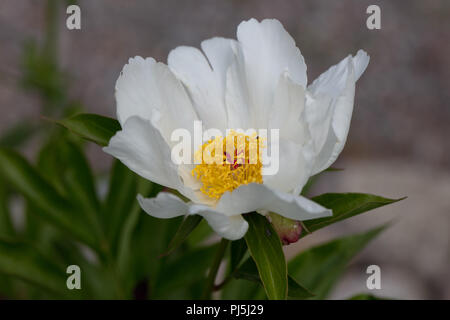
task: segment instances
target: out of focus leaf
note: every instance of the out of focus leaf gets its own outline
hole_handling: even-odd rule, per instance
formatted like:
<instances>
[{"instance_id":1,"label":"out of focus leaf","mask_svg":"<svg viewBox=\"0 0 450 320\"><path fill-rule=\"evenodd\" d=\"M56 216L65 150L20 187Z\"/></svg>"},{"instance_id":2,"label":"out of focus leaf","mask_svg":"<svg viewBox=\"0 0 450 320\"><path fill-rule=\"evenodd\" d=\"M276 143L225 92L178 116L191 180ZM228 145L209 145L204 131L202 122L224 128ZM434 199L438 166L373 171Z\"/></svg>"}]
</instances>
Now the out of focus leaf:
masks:
<instances>
[{"instance_id":1,"label":"out of focus leaf","mask_svg":"<svg viewBox=\"0 0 450 320\"><path fill-rule=\"evenodd\" d=\"M22 63L23 76L21 80L21 84L25 89L32 90L40 94L43 99L46 103L46 112L52 112L57 105L64 100L67 89L67 75L62 71L52 55L47 50L43 50L37 46L36 42L30 41L25 44L24 53Z\"/></svg>"},{"instance_id":2,"label":"out of focus leaf","mask_svg":"<svg viewBox=\"0 0 450 320\"><path fill-rule=\"evenodd\" d=\"M131 274L131 265L135 258L141 254L141 249L144 250L146 249L138 247L136 238L138 237L136 229L139 228L138 223L143 221L147 221L147 217L155 223L153 226L151 223L146 223L141 232L149 232L149 234L142 234L142 236L150 236L154 239L146 246L151 247L155 245L159 248L160 241L166 241L163 239L157 238L160 234L161 228L164 235L164 225L166 222L160 220L162 226L155 234L152 229L158 227L158 219L146 215L141 209L136 199L136 194L134 194L134 200L126 212L125 219L122 224L118 235L117 261L119 270L123 274ZM162 187L139 177L135 176L137 179L135 189L138 193L151 197L155 196L160 191ZM132 176L135 174L128 170L128 174ZM117 185L113 188L120 188L120 185ZM147 260L150 257L142 257ZM128 191L124 190L122 192L126 193ZM109 217L105 216L105 220Z\"/></svg>"},{"instance_id":3,"label":"out of focus leaf","mask_svg":"<svg viewBox=\"0 0 450 320\"><path fill-rule=\"evenodd\" d=\"M233 241L231 242L230 249L230 272L233 272L237 268L244 257L247 251L247 246L245 240L246 239L238 239L240 240Z\"/></svg>"},{"instance_id":4,"label":"out of focus leaf","mask_svg":"<svg viewBox=\"0 0 450 320\"><path fill-rule=\"evenodd\" d=\"M206 221L205 219L202 219L196 228L191 232L189 236L186 240L185 243L186 243L188 247L195 247L207 240L210 236L214 234L213 230L212 229Z\"/></svg>"},{"instance_id":5,"label":"out of focus leaf","mask_svg":"<svg viewBox=\"0 0 450 320\"><path fill-rule=\"evenodd\" d=\"M94 248L96 248L98 242L95 233L88 221L83 219L83 214L66 199L57 192L54 187L50 184L20 155L12 150L0 149L0 171L5 178L21 193L30 201L35 205L40 208L44 218L50 222L60 227L74 236L79 240Z\"/></svg>"},{"instance_id":6,"label":"out of focus leaf","mask_svg":"<svg viewBox=\"0 0 450 320\"><path fill-rule=\"evenodd\" d=\"M312 232L337 222L380 207L397 202L406 198L394 199L390 199L379 196L369 194L357 193L327 193L312 198L313 201L329 209L333 209L333 215L330 217L315 219L302 222L308 230ZM308 234L304 233L300 236L303 237Z\"/></svg>"},{"instance_id":7,"label":"out of focus leaf","mask_svg":"<svg viewBox=\"0 0 450 320\"><path fill-rule=\"evenodd\" d=\"M38 167L41 173L54 184L62 195L82 208L85 214L93 224L98 224L98 214L100 207L93 176L89 165L80 147L74 142L69 139L66 138L62 139L52 139L42 148L38 158Z\"/></svg>"},{"instance_id":8,"label":"out of focus leaf","mask_svg":"<svg viewBox=\"0 0 450 320\"><path fill-rule=\"evenodd\" d=\"M177 231L175 235L169 244L167 250L164 254L164 255L168 255L171 253L181 245L186 239L193 230L198 226L202 219L202 217L198 215L188 215L183 221Z\"/></svg>"},{"instance_id":9,"label":"out of focus leaf","mask_svg":"<svg viewBox=\"0 0 450 320\"><path fill-rule=\"evenodd\" d=\"M241 279L235 279L232 281L228 282L221 292L221 299L228 300L263 300L267 299L264 289L260 282L251 282L247 280Z\"/></svg>"},{"instance_id":10,"label":"out of focus leaf","mask_svg":"<svg viewBox=\"0 0 450 320\"><path fill-rule=\"evenodd\" d=\"M353 296L348 299L349 300L389 300L388 298L384 298L380 297L370 294L365 293L361 293Z\"/></svg>"},{"instance_id":11,"label":"out of focus leaf","mask_svg":"<svg viewBox=\"0 0 450 320\"><path fill-rule=\"evenodd\" d=\"M0 147L17 148L23 145L39 128L28 120L26 120L15 125L8 129L0 138Z\"/></svg>"},{"instance_id":12,"label":"out of focus leaf","mask_svg":"<svg viewBox=\"0 0 450 320\"><path fill-rule=\"evenodd\" d=\"M79 297L83 290L77 290L71 291L67 289L66 283L67 275L64 269L50 261L47 257L28 244L0 239L0 272L11 277L16 277L31 283L59 296L74 297Z\"/></svg>"},{"instance_id":13,"label":"out of focus leaf","mask_svg":"<svg viewBox=\"0 0 450 320\"><path fill-rule=\"evenodd\" d=\"M387 226L384 225L360 234L340 238L304 251L290 261L288 267L290 275L304 285L316 295L314 298L318 299L322 299L326 298L328 294L341 275L352 258L359 252L375 237Z\"/></svg>"},{"instance_id":14,"label":"out of focus leaf","mask_svg":"<svg viewBox=\"0 0 450 320\"><path fill-rule=\"evenodd\" d=\"M212 262L215 253L217 249L217 245L212 245L212 246L195 249L187 252L178 258L174 259L170 262L166 262L164 267L158 275L157 281L154 287L155 292L153 298L172 298L171 293L178 289L191 284L198 280L206 279L206 273ZM193 297L197 299L201 297Z\"/></svg>"},{"instance_id":15,"label":"out of focus leaf","mask_svg":"<svg viewBox=\"0 0 450 320\"><path fill-rule=\"evenodd\" d=\"M138 191L138 183L140 178L120 162L116 160L113 165L109 184L109 188L102 212L102 219L106 230L107 238L113 249L111 250L116 251L121 232L126 220L132 213L132 211L137 209L138 204L136 198ZM146 183L150 185L151 181Z\"/></svg>"},{"instance_id":16,"label":"out of focus leaf","mask_svg":"<svg viewBox=\"0 0 450 320\"><path fill-rule=\"evenodd\" d=\"M5 236L13 236L15 232L12 224L10 211L9 210L9 205L8 200L9 202L8 191L4 179L0 175L0 235Z\"/></svg>"},{"instance_id":17,"label":"out of focus leaf","mask_svg":"<svg viewBox=\"0 0 450 320\"><path fill-rule=\"evenodd\" d=\"M59 124L63 126L69 130L79 135L85 139L89 140L98 144L102 146L106 146L111 138L117 131L121 130L121 127L118 121L114 119L94 114L79 114L68 118L55 121Z\"/></svg>"},{"instance_id":18,"label":"out of focus leaf","mask_svg":"<svg viewBox=\"0 0 450 320\"><path fill-rule=\"evenodd\" d=\"M249 224L249 228L245 236L245 240L251 256L256 264L260 278L264 286L268 298L272 300L286 299L288 287L287 282L287 272L286 263L280 239L270 223L264 216L256 213L245 214L245 218Z\"/></svg>"}]
</instances>

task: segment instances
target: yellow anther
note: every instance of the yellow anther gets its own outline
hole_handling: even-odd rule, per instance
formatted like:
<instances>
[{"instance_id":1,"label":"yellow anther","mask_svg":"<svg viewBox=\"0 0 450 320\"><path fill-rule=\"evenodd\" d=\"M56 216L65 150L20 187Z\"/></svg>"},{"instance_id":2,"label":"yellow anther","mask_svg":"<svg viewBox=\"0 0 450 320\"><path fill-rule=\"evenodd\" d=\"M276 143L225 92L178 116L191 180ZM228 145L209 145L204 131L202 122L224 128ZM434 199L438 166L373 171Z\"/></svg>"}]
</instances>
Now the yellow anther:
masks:
<instances>
[{"instance_id":1,"label":"yellow anther","mask_svg":"<svg viewBox=\"0 0 450 320\"><path fill-rule=\"evenodd\" d=\"M214 199L219 199L225 192L233 190L242 185L253 183L263 183L262 174L261 150L264 146L262 142L255 133L251 135L231 131L225 138L221 136L216 137L203 144L195 154L195 160L198 163L192 171L192 175L202 183L201 192Z\"/></svg>"}]
</instances>

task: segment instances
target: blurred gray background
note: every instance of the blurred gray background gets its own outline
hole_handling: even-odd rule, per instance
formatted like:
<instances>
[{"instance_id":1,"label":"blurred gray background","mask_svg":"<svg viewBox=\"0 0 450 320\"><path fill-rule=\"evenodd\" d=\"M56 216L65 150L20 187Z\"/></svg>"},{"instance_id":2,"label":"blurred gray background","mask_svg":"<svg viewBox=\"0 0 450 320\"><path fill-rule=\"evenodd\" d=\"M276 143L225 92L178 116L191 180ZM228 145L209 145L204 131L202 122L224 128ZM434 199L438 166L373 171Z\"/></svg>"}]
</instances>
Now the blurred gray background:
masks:
<instances>
[{"instance_id":1,"label":"blurred gray background","mask_svg":"<svg viewBox=\"0 0 450 320\"><path fill-rule=\"evenodd\" d=\"M57 22L59 27L58 58L70 81L69 98L81 101L87 111L115 117L114 84L123 66L132 55L151 56L165 63L169 50L179 45L199 46L202 40L214 36L235 37L236 28L241 20L252 18L278 18L296 41L307 63L309 81L346 56L362 47L372 57L369 67L357 84L355 107L349 137L345 148L335 166L346 170L324 174L312 191L313 195L325 192L367 192L393 198L408 196L406 200L322 230L287 248L289 256L301 249L337 236L363 231L380 223L394 219L395 223L352 262L346 275L333 294L333 298L344 298L358 292L367 292L365 270L369 264L381 266L382 289L371 293L384 296L411 299L450 299L450 142L450 90L450 4L449 0L419 1L382 1L348 0L344 1L200 0L169 1L79 0L82 13L82 30L68 31L65 25L65 4L61 6ZM0 5L0 135L25 118L40 122L43 111L40 98L32 92L25 92L17 83L20 78L23 46L28 39L42 39L45 33L45 1L29 0L1 0ZM89 146L89 157L94 167L100 172L109 169L110 159L96 145ZM371 3L381 6L381 30L367 30L366 25L366 9ZM21 148L29 157L33 157L39 136Z\"/></svg>"}]
</instances>

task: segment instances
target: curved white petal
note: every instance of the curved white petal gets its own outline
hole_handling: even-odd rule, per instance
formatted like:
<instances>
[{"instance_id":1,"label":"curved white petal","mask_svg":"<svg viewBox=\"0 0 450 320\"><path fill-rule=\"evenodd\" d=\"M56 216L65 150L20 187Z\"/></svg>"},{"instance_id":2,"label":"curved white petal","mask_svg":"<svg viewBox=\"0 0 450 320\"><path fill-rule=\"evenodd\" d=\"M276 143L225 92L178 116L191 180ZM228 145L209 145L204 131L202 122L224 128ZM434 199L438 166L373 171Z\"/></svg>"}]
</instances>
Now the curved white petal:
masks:
<instances>
[{"instance_id":1,"label":"curved white petal","mask_svg":"<svg viewBox=\"0 0 450 320\"><path fill-rule=\"evenodd\" d=\"M369 57L366 52L359 50L355 57L349 56L336 65L332 67L320 76L308 87L308 91L315 97L327 97L331 99L332 109L331 130L320 130L322 134L326 133L326 139L316 139L323 141L314 167L313 174L317 173L327 168L335 161L342 150L346 141L350 124L354 101L355 84L366 68L369 62Z\"/></svg>"},{"instance_id":2,"label":"curved white petal","mask_svg":"<svg viewBox=\"0 0 450 320\"><path fill-rule=\"evenodd\" d=\"M271 189L264 185L252 183L253 184L243 185L239 187L232 192L228 192L223 195L214 210L230 215L234 215L256 211L271 211L288 218L301 221L324 217L333 215L331 210L327 209L312 201L304 197Z\"/></svg>"},{"instance_id":3,"label":"curved white petal","mask_svg":"<svg viewBox=\"0 0 450 320\"><path fill-rule=\"evenodd\" d=\"M178 197L176 195L166 192L160 192L156 197L152 198L144 198L142 195L138 194L137 199L142 209L148 214L157 218L166 219L172 218L188 214L188 205Z\"/></svg>"},{"instance_id":4,"label":"curved white petal","mask_svg":"<svg viewBox=\"0 0 450 320\"><path fill-rule=\"evenodd\" d=\"M123 125L127 119L133 116L138 116L144 119L151 120L157 129L158 128L166 141L170 144L170 137L174 129L181 128L185 128L191 131L193 127L193 123L197 116L189 98L184 88L180 82L165 64L158 63L152 58L143 59L142 57L130 58L127 65L125 65L116 83L116 89L117 115L119 122Z\"/></svg>"},{"instance_id":5,"label":"curved white petal","mask_svg":"<svg viewBox=\"0 0 450 320\"><path fill-rule=\"evenodd\" d=\"M215 37L202 41L201 46L202 49L205 54L220 85L221 92L223 97L225 90L226 76L227 70L235 58L235 52L234 48L238 42L236 40L219 37Z\"/></svg>"},{"instance_id":6,"label":"curved white petal","mask_svg":"<svg viewBox=\"0 0 450 320\"><path fill-rule=\"evenodd\" d=\"M117 132L110 140L108 146L103 148L103 151L113 156L118 159L128 167L139 175L147 179L162 185L172 188L179 188L181 183L177 171L176 165L172 162L170 148L160 133L149 120L146 120L136 116L131 116L123 125L122 130Z\"/></svg>"},{"instance_id":7,"label":"curved white petal","mask_svg":"<svg viewBox=\"0 0 450 320\"><path fill-rule=\"evenodd\" d=\"M230 240L236 240L242 238L248 230L248 224L246 220L240 215L236 215L230 216L214 210L208 207L201 205L192 205L189 209L190 214L197 214L202 216L208 223L215 232L220 236Z\"/></svg>"},{"instance_id":8,"label":"curved white petal","mask_svg":"<svg viewBox=\"0 0 450 320\"><path fill-rule=\"evenodd\" d=\"M154 217L166 219L189 214L197 214L202 216L216 233L220 236L230 240L236 240L242 238L245 234L248 228L248 223L243 219L241 215L229 216L215 210L208 206L189 203L186 203L176 196L170 193L165 192L161 192L154 198L145 198L138 194L138 201L141 207L145 212Z\"/></svg>"},{"instance_id":9,"label":"curved white petal","mask_svg":"<svg viewBox=\"0 0 450 320\"><path fill-rule=\"evenodd\" d=\"M306 73L306 66L303 58L293 39L287 32L278 20L268 19L259 22L254 19L242 22L238 27L237 38L241 44L245 66L245 70L250 99L252 108L253 126L256 128L263 128L267 126L267 117L273 101L273 94L280 76L284 71L288 71L293 80L304 87L306 87L307 80Z\"/></svg>"},{"instance_id":10,"label":"curved white petal","mask_svg":"<svg viewBox=\"0 0 450 320\"><path fill-rule=\"evenodd\" d=\"M185 46L180 46L170 52L168 58L168 64L170 68L175 74L184 84L189 92L192 99L194 107L203 123L206 128L217 128L225 131L227 118L224 103L224 95L223 84L224 80L212 70L204 54L197 48Z\"/></svg>"}]
</instances>

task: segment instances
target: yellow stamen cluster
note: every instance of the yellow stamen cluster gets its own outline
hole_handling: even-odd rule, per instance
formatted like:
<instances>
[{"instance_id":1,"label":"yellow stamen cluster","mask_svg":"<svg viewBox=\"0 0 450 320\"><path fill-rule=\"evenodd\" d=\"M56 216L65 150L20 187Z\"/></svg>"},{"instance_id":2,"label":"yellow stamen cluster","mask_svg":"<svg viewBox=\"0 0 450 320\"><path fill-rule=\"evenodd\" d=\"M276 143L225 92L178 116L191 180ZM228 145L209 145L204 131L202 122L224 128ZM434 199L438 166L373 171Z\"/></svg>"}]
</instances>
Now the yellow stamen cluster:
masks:
<instances>
[{"instance_id":1,"label":"yellow stamen cluster","mask_svg":"<svg viewBox=\"0 0 450 320\"><path fill-rule=\"evenodd\" d=\"M204 143L195 154L196 163L198 163L192 171L192 175L198 179L202 184L200 191L213 199L219 199L225 192L233 190L242 185L253 183L263 183L262 175L261 148L264 147L262 142L256 134L248 135L233 131L224 138L219 136Z\"/></svg>"}]
</instances>

